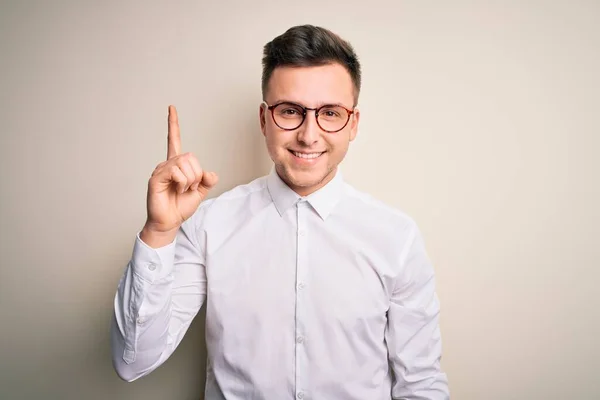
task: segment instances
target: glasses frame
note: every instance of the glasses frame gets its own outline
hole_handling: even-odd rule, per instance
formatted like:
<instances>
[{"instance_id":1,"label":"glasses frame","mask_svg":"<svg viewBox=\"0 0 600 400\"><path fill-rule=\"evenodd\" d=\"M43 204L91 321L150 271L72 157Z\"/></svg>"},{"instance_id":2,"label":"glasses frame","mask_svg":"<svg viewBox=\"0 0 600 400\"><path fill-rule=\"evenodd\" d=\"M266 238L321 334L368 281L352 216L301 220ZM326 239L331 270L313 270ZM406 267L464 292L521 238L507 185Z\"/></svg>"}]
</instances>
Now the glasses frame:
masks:
<instances>
[{"instance_id":1,"label":"glasses frame","mask_svg":"<svg viewBox=\"0 0 600 400\"><path fill-rule=\"evenodd\" d=\"M286 101L279 102L270 106L266 101L263 101L267 108L271 113L273 122L281 129L287 131L292 131L297 129L302 126L306 119L307 111L315 111L315 120L320 129L328 133L335 133L339 132L344 129L347 125L349 121L351 116L355 113L355 108L351 110L342 105L336 104L327 104L317 108L309 108L297 103ZM276 120L274 114L273 109L282 104L287 104L299 107L303 110L302 119L300 123L294 128L285 128L279 125ZM324 108L331 107L334 106L343 108L347 113L347 120L341 128L337 130L328 130L323 128L319 122L318 115L319 117L319 111Z\"/></svg>"}]
</instances>

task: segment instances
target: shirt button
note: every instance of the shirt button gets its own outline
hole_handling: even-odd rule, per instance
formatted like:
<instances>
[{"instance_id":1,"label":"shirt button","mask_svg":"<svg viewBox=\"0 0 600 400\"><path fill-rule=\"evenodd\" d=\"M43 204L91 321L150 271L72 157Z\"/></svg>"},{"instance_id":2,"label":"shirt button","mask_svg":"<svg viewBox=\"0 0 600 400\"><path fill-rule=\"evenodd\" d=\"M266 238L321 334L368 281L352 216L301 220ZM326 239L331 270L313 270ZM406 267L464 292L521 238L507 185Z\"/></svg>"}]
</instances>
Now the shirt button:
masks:
<instances>
[{"instance_id":1,"label":"shirt button","mask_svg":"<svg viewBox=\"0 0 600 400\"><path fill-rule=\"evenodd\" d=\"M299 230L299 235L301 236L305 236L305 230Z\"/></svg>"},{"instance_id":2,"label":"shirt button","mask_svg":"<svg viewBox=\"0 0 600 400\"><path fill-rule=\"evenodd\" d=\"M142 317L138 317L137 319L137 323L139 324L143 324L145 321L146 320Z\"/></svg>"},{"instance_id":3,"label":"shirt button","mask_svg":"<svg viewBox=\"0 0 600 400\"><path fill-rule=\"evenodd\" d=\"M302 392L298 392L297 394L297 398L299 399L303 399L304 397L304 393Z\"/></svg>"},{"instance_id":4,"label":"shirt button","mask_svg":"<svg viewBox=\"0 0 600 400\"><path fill-rule=\"evenodd\" d=\"M154 271L156 268L156 264L152 263L151 262L148 266L148 268L150 271Z\"/></svg>"},{"instance_id":5,"label":"shirt button","mask_svg":"<svg viewBox=\"0 0 600 400\"><path fill-rule=\"evenodd\" d=\"M298 342L296 343L302 344L304 340L305 339L301 336L299 336L300 337L297 337L296 341Z\"/></svg>"},{"instance_id":6,"label":"shirt button","mask_svg":"<svg viewBox=\"0 0 600 400\"><path fill-rule=\"evenodd\" d=\"M303 289L305 288L305 284L301 282L301 283L298 284L298 289L302 290Z\"/></svg>"}]
</instances>

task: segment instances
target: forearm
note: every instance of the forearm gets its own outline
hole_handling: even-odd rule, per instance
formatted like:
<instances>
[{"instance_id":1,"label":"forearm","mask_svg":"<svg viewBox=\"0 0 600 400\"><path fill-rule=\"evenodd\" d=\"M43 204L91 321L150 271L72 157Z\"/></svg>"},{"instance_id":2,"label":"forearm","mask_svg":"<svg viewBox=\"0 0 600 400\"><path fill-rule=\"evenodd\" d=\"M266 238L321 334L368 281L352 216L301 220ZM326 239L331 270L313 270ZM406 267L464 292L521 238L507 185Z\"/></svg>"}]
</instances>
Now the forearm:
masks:
<instances>
[{"instance_id":1,"label":"forearm","mask_svg":"<svg viewBox=\"0 0 600 400\"><path fill-rule=\"evenodd\" d=\"M141 235L137 238L132 257L120 282L114 301L114 307L111 328L111 339L113 366L120 377L127 381L132 381L148 374L161 365L175 350L201 306L205 295L205 273L199 254L183 230L178 235L177 240L159 249L153 249L140 239ZM171 300L177 295L177 303Z\"/></svg>"},{"instance_id":2,"label":"forearm","mask_svg":"<svg viewBox=\"0 0 600 400\"><path fill-rule=\"evenodd\" d=\"M401 266L390 301L390 307L388 311L388 326L386 332L386 340L390 362L394 375L394 381L392 387L392 398L400 400L449 400L448 378L441 368L442 343L439 322L440 305L435 289L435 278L432 264L426 254L421 236L416 228L401 259Z\"/></svg>"},{"instance_id":3,"label":"forearm","mask_svg":"<svg viewBox=\"0 0 600 400\"><path fill-rule=\"evenodd\" d=\"M132 381L151 372L166 360L174 349L169 349L167 345L171 311L171 286L169 282L152 285L136 276L130 263L120 284L115 297L112 323L111 328L111 339L113 366L120 377L127 381ZM147 300L151 298L151 305Z\"/></svg>"},{"instance_id":4,"label":"forearm","mask_svg":"<svg viewBox=\"0 0 600 400\"><path fill-rule=\"evenodd\" d=\"M392 399L397 400L449 400L449 393L447 376L442 370L440 362L442 350L441 336L438 324L438 318L439 310L436 298L429 307L419 310L411 310L394 305L392 312L396 327L389 328L389 333L386 339L388 344L390 361L394 374L394 379L392 387ZM396 328L399 326L406 328L401 330ZM408 327L414 328L410 333Z\"/></svg>"}]
</instances>

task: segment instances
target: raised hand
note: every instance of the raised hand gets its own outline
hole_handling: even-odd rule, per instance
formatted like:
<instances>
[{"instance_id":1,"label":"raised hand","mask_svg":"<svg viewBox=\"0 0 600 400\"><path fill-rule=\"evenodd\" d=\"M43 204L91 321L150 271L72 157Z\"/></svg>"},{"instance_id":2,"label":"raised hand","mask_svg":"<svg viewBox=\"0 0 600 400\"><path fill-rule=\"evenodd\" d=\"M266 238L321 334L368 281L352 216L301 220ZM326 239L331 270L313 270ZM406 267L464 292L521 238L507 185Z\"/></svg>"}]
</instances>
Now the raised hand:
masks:
<instances>
[{"instance_id":1,"label":"raised hand","mask_svg":"<svg viewBox=\"0 0 600 400\"><path fill-rule=\"evenodd\" d=\"M147 197L147 221L140 235L141 240L152 247L161 247L173 241L179 228L183 222L193 215L210 190L218 182L218 176L213 172L204 171L197 159L192 153L181 154L181 140L177 112L174 106L169 106L168 121L168 148L166 161L159 163L149 179Z\"/></svg>"}]
</instances>

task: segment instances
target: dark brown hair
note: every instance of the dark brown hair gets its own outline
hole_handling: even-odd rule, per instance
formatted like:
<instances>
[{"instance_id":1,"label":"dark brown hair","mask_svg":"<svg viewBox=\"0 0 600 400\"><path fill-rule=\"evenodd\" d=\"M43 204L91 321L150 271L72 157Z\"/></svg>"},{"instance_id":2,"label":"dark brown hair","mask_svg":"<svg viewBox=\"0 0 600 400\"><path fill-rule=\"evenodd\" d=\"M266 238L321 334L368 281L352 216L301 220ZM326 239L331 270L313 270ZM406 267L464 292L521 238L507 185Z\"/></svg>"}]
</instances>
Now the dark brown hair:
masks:
<instances>
[{"instance_id":1,"label":"dark brown hair","mask_svg":"<svg viewBox=\"0 0 600 400\"><path fill-rule=\"evenodd\" d=\"M264 46L262 63L263 67L262 78L262 94L264 99L267 91L269 80L275 68L286 66L303 67L318 66L335 63L339 63L346 68L350 75L354 86L354 106L357 103L361 85L361 72L358 58L352 46L336 34L324 28L311 25L302 25L290 28L286 32L275 38Z\"/></svg>"}]
</instances>

